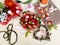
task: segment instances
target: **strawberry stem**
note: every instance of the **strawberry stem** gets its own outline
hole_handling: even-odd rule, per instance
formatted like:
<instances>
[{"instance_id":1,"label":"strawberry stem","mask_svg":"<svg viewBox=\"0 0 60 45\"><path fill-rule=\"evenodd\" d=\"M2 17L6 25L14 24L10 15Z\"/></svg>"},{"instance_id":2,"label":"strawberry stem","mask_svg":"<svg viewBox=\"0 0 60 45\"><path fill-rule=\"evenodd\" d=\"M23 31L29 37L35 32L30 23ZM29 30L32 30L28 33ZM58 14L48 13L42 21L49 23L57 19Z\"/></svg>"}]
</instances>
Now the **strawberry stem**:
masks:
<instances>
[{"instance_id":1,"label":"strawberry stem","mask_svg":"<svg viewBox=\"0 0 60 45\"><path fill-rule=\"evenodd\" d=\"M27 37L29 33L32 33L28 30L25 35L25 37Z\"/></svg>"}]
</instances>

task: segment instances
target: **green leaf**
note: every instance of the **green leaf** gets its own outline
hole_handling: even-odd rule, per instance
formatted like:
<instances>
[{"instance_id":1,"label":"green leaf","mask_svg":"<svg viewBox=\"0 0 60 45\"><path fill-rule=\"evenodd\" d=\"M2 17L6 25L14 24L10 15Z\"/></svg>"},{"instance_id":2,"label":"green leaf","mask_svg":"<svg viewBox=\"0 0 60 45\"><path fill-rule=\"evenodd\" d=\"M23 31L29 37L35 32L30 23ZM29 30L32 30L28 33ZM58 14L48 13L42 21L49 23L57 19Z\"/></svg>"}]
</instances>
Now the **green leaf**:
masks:
<instances>
[{"instance_id":1,"label":"green leaf","mask_svg":"<svg viewBox=\"0 0 60 45\"><path fill-rule=\"evenodd\" d=\"M48 29L51 31L53 27L53 25L49 25L51 26L48 26Z\"/></svg>"},{"instance_id":2,"label":"green leaf","mask_svg":"<svg viewBox=\"0 0 60 45\"><path fill-rule=\"evenodd\" d=\"M41 21L39 21L39 24L41 24Z\"/></svg>"},{"instance_id":3,"label":"green leaf","mask_svg":"<svg viewBox=\"0 0 60 45\"><path fill-rule=\"evenodd\" d=\"M22 23L20 19L19 23L22 25L23 25L23 21Z\"/></svg>"},{"instance_id":4,"label":"green leaf","mask_svg":"<svg viewBox=\"0 0 60 45\"><path fill-rule=\"evenodd\" d=\"M25 35L26 38L30 32L31 33L30 31L29 31L27 31Z\"/></svg>"},{"instance_id":5,"label":"green leaf","mask_svg":"<svg viewBox=\"0 0 60 45\"><path fill-rule=\"evenodd\" d=\"M57 30L57 26L53 26L55 27L53 28Z\"/></svg>"},{"instance_id":6,"label":"green leaf","mask_svg":"<svg viewBox=\"0 0 60 45\"><path fill-rule=\"evenodd\" d=\"M25 11L24 11L23 14L27 12Z\"/></svg>"},{"instance_id":7,"label":"green leaf","mask_svg":"<svg viewBox=\"0 0 60 45\"><path fill-rule=\"evenodd\" d=\"M18 2L16 3L21 3L21 1L19 0L15 0Z\"/></svg>"},{"instance_id":8,"label":"green leaf","mask_svg":"<svg viewBox=\"0 0 60 45\"><path fill-rule=\"evenodd\" d=\"M27 31L30 33L31 33L31 31Z\"/></svg>"},{"instance_id":9,"label":"green leaf","mask_svg":"<svg viewBox=\"0 0 60 45\"><path fill-rule=\"evenodd\" d=\"M38 15L39 20L39 24L41 24L41 19Z\"/></svg>"},{"instance_id":10,"label":"green leaf","mask_svg":"<svg viewBox=\"0 0 60 45\"><path fill-rule=\"evenodd\" d=\"M31 3L32 0L27 0L26 2L22 2L22 4L27 4Z\"/></svg>"},{"instance_id":11,"label":"green leaf","mask_svg":"<svg viewBox=\"0 0 60 45\"><path fill-rule=\"evenodd\" d=\"M49 25L51 26L48 26L48 28L51 32L52 28L53 28L57 30L57 26L53 25Z\"/></svg>"},{"instance_id":12,"label":"green leaf","mask_svg":"<svg viewBox=\"0 0 60 45\"><path fill-rule=\"evenodd\" d=\"M0 1L0 8L4 8L4 3L3 5Z\"/></svg>"},{"instance_id":13,"label":"green leaf","mask_svg":"<svg viewBox=\"0 0 60 45\"><path fill-rule=\"evenodd\" d=\"M28 35L28 32L26 32L25 37L29 36Z\"/></svg>"},{"instance_id":14,"label":"green leaf","mask_svg":"<svg viewBox=\"0 0 60 45\"><path fill-rule=\"evenodd\" d=\"M19 1L21 0L16 0L18 3L27 4L31 3L32 0L28 0L25 2Z\"/></svg>"}]
</instances>

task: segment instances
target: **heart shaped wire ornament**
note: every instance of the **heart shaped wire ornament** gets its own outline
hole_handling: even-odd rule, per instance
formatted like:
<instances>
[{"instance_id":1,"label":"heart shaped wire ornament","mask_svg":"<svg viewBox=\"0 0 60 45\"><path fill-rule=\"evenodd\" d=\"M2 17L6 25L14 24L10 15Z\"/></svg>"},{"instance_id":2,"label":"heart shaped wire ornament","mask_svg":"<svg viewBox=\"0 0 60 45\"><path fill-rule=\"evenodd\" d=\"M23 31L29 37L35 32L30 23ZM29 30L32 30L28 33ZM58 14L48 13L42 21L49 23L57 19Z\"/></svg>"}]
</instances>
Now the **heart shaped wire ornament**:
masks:
<instances>
[{"instance_id":1,"label":"heart shaped wire ornament","mask_svg":"<svg viewBox=\"0 0 60 45\"><path fill-rule=\"evenodd\" d=\"M46 40L50 41L50 37L51 33L50 34L46 26L44 25L40 25L37 30L33 32L33 38L37 39L35 40L41 40L39 41L43 40Z\"/></svg>"}]
</instances>

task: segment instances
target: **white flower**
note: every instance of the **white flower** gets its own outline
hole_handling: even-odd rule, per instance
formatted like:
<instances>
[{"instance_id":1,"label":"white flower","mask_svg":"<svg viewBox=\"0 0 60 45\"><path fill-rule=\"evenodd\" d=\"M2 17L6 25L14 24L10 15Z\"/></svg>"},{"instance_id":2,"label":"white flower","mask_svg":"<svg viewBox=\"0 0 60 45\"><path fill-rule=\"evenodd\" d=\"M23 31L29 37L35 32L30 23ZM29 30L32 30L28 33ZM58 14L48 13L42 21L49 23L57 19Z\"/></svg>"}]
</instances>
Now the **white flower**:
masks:
<instances>
[{"instance_id":1,"label":"white flower","mask_svg":"<svg viewBox=\"0 0 60 45\"><path fill-rule=\"evenodd\" d=\"M50 14L51 13L57 10L57 8L54 8L52 5L49 9Z\"/></svg>"},{"instance_id":2,"label":"white flower","mask_svg":"<svg viewBox=\"0 0 60 45\"><path fill-rule=\"evenodd\" d=\"M31 11L34 12L34 8L33 4L30 4L25 7L27 11Z\"/></svg>"}]
</instances>

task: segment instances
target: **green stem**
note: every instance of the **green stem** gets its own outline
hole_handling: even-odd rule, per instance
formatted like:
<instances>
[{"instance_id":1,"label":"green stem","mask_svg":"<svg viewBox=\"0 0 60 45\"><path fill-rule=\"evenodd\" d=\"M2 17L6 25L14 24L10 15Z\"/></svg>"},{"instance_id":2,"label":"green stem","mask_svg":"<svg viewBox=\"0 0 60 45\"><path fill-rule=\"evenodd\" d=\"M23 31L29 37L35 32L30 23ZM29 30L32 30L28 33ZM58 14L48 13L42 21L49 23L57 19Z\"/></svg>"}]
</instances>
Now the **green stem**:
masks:
<instances>
[{"instance_id":1,"label":"green stem","mask_svg":"<svg viewBox=\"0 0 60 45\"><path fill-rule=\"evenodd\" d=\"M18 3L27 4L31 3L32 0L28 0L25 2L19 1L21 0L17 0Z\"/></svg>"},{"instance_id":2,"label":"green stem","mask_svg":"<svg viewBox=\"0 0 60 45\"><path fill-rule=\"evenodd\" d=\"M32 33L28 30L25 35L25 37L27 37L29 33Z\"/></svg>"}]
</instances>

